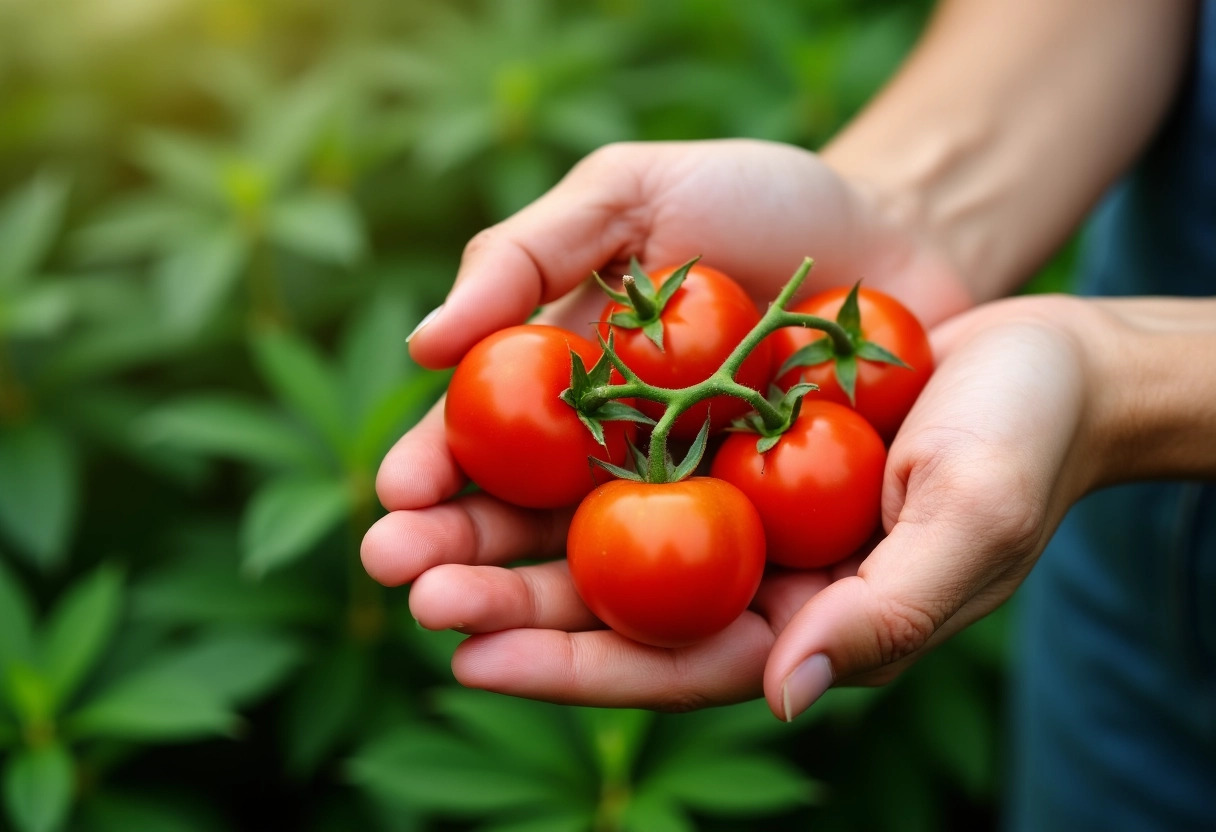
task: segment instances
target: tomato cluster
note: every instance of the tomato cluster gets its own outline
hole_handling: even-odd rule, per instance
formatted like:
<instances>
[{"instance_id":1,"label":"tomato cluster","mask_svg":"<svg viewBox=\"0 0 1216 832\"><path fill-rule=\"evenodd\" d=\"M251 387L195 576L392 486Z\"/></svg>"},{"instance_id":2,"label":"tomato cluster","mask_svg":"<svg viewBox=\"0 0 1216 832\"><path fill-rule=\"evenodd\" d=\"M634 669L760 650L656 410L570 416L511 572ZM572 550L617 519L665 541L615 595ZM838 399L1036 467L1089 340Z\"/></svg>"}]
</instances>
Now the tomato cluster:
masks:
<instances>
[{"instance_id":1,"label":"tomato cluster","mask_svg":"<svg viewBox=\"0 0 1216 832\"><path fill-rule=\"evenodd\" d=\"M584 602L601 621L631 639L660 647L684 646L719 633L748 608L767 564L800 569L827 567L859 551L877 531L886 448L933 369L925 329L897 300L869 288L836 288L765 315L731 277L695 262L645 275L635 263L620 292L604 286L610 297L598 326L600 345L557 327L526 324L496 332L474 347L455 370L444 411L450 452L473 483L504 501L531 508L576 507L567 537L567 558L573 582ZM693 447L685 463L676 467L666 449L667 437ZM649 433L638 422L650 425L650 459L635 444Z\"/></svg>"}]
</instances>

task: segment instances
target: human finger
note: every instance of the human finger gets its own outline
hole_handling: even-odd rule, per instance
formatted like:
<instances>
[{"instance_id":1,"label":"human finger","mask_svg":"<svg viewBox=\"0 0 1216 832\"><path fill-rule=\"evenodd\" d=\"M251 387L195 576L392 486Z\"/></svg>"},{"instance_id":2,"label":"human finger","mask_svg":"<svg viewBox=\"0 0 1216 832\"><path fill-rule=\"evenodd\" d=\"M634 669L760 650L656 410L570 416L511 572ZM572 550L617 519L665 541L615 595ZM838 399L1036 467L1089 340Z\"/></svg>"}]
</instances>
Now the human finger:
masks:
<instances>
[{"instance_id":1,"label":"human finger","mask_svg":"<svg viewBox=\"0 0 1216 832\"><path fill-rule=\"evenodd\" d=\"M602 707L629 707L671 711L681 711L754 699L759 693L764 661L773 640L772 630L760 615L748 611L717 636L687 647L671 649L642 645L607 629L569 633L561 630L517 629L472 636L458 647L451 663L457 680L466 686L552 702Z\"/></svg>"},{"instance_id":2,"label":"human finger","mask_svg":"<svg viewBox=\"0 0 1216 832\"><path fill-rule=\"evenodd\" d=\"M477 493L421 509L391 512L376 522L365 535L361 549L363 565L370 576L385 585L394 586L410 582L432 567L448 563L499 565L526 557L548 557L564 552L565 533L573 509L539 510L516 507L484 494Z\"/></svg>"},{"instance_id":3,"label":"human finger","mask_svg":"<svg viewBox=\"0 0 1216 832\"><path fill-rule=\"evenodd\" d=\"M380 503L390 512L431 506L448 499L458 493L468 481L458 465L447 444L444 423L444 405L445 399L441 398L420 421L399 438L383 459L377 473L375 486Z\"/></svg>"},{"instance_id":4,"label":"human finger","mask_svg":"<svg viewBox=\"0 0 1216 832\"><path fill-rule=\"evenodd\" d=\"M440 367L454 365L470 346L492 331L525 321L537 306L557 299L588 278L592 271L641 250L646 238L648 208L635 155L622 145L597 151L578 165L549 192L507 219L478 233L466 245L453 288L444 302L410 338L411 355L423 366Z\"/></svg>"},{"instance_id":5,"label":"human finger","mask_svg":"<svg viewBox=\"0 0 1216 832\"><path fill-rule=\"evenodd\" d=\"M468 633L493 632L510 629L548 629L576 631L603 627L582 601L572 583L565 560L555 560L546 563L510 568L448 564L437 566L419 576L410 589L410 609L415 619L424 627L432 630L453 629Z\"/></svg>"}]
</instances>

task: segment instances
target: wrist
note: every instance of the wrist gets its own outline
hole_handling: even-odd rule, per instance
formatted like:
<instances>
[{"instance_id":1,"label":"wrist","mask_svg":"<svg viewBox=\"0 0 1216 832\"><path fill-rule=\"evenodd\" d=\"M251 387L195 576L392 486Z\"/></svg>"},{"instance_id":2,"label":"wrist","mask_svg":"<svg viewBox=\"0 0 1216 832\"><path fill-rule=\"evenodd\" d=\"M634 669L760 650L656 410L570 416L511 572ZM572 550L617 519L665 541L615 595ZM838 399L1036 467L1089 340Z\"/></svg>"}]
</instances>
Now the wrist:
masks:
<instances>
[{"instance_id":1,"label":"wrist","mask_svg":"<svg viewBox=\"0 0 1216 832\"><path fill-rule=\"evenodd\" d=\"M1097 486L1134 480L1160 478L1205 478L1216 476L1216 327L1216 299L1130 298L1090 301L1094 315L1088 316L1101 331L1085 340L1089 373L1089 419L1101 462L1095 478Z\"/></svg>"}]
</instances>

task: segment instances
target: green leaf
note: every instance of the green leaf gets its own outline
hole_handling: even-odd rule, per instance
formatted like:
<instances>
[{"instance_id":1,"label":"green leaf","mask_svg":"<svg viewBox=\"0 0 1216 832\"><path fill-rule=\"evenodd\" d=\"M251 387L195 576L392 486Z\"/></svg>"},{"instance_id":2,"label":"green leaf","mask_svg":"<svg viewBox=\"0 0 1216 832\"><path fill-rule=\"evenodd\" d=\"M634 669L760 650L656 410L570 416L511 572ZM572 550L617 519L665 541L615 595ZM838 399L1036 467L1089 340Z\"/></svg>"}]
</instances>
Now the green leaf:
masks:
<instances>
[{"instance_id":1,"label":"green leaf","mask_svg":"<svg viewBox=\"0 0 1216 832\"><path fill-rule=\"evenodd\" d=\"M249 248L246 239L234 228L218 226L182 242L156 264L153 270L153 283L159 305L169 326L194 332L212 318L239 278L249 258Z\"/></svg>"},{"instance_id":2,"label":"green leaf","mask_svg":"<svg viewBox=\"0 0 1216 832\"><path fill-rule=\"evenodd\" d=\"M82 798L79 814L79 832L223 832L232 830L230 824L220 819L214 805L206 802L210 796L202 793L197 797L187 797L178 794L118 792L114 785L107 783L105 789L92 791ZM155 788L157 784L150 782L146 785Z\"/></svg>"},{"instance_id":3,"label":"green leaf","mask_svg":"<svg viewBox=\"0 0 1216 832\"><path fill-rule=\"evenodd\" d=\"M330 622L338 612L332 596L320 587L284 574L256 582L241 574L235 558L236 542L228 534L208 535L197 529L189 529L189 536L199 552L178 552L176 558L131 587L131 616L138 622L171 627L229 625L240 627L293 624L314 625Z\"/></svg>"},{"instance_id":4,"label":"green leaf","mask_svg":"<svg viewBox=\"0 0 1216 832\"><path fill-rule=\"evenodd\" d=\"M304 657L303 645L295 639L275 632L243 629L227 633L221 633L205 636L156 662L156 671L168 677L185 679L208 691L218 700L231 705L242 705L254 701L272 690L301 663Z\"/></svg>"},{"instance_id":5,"label":"green leaf","mask_svg":"<svg viewBox=\"0 0 1216 832\"><path fill-rule=\"evenodd\" d=\"M5 697L11 706L13 711L24 724L47 724L53 716L53 699L46 677L33 666L22 662L9 664L2 679Z\"/></svg>"},{"instance_id":6,"label":"green leaf","mask_svg":"<svg viewBox=\"0 0 1216 832\"><path fill-rule=\"evenodd\" d=\"M630 301L628 295L623 292L617 291L606 283L598 272L593 271L592 276L594 280L604 294L613 301L619 304L628 305Z\"/></svg>"},{"instance_id":7,"label":"green leaf","mask_svg":"<svg viewBox=\"0 0 1216 832\"><path fill-rule=\"evenodd\" d=\"M593 415L598 420L602 422L611 421L626 421L653 426L657 422L636 408L617 401L609 401L596 410Z\"/></svg>"},{"instance_id":8,"label":"green leaf","mask_svg":"<svg viewBox=\"0 0 1216 832\"><path fill-rule=\"evenodd\" d=\"M656 793L643 784L626 806L621 819L622 832L696 832L696 826L678 804L665 795Z\"/></svg>"},{"instance_id":9,"label":"green leaf","mask_svg":"<svg viewBox=\"0 0 1216 832\"><path fill-rule=\"evenodd\" d=\"M708 417L690 446L683 461L671 472L670 481L677 482L688 477L694 472L704 456L709 433L710 421Z\"/></svg>"},{"instance_id":10,"label":"green leaf","mask_svg":"<svg viewBox=\"0 0 1216 832\"><path fill-rule=\"evenodd\" d=\"M833 343L830 337L824 336L802 347L796 351L786 360L778 371L777 375L778 379L795 368L818 365L830 360L834 357L835 353Z\"/></svg>"},{"instance_id":11,"label":"green leaf","mask_svg":"<svg viewBox=\"0 0 1216 832\"><path fill-rule=\"evenodd\" d=\"M366 243L362 220L356 207L348 196L332 192L314 191L285 198L272 205L268 221L267 231L270 237L285 248L306 258L342 266L351 266L365 254Z\"/></svg>"},{"instance_id":12,"label":"green leaf","mask_svg":"<svg viewBox=\"0 0 1216 832\"><path fill-rule=\"evenodd\" d=\"M587 832L594 827L594 812L591 806L554 814L548 812L532 814L520 819L491 822L490 824L478 827L477 832Z\"/></svg>"},{"instance_id":13,"label":"green leaf","mask_svg":"<svg viewBox=\"0 0 1216 832\"><path fill-rule=\"evenodd\" d=\"M636 472L595 457L589 457L589 463L602 469L613 475L614 477L635 482L640 482L644 481L642 474L644 468Z\"/></svg>"},{"instance_id":14,"label":"green leaf","mask_svg":"<svg viewBox=\"0 0 1216 832\"><path fill-rule=\"evenodd\" d=\"M580 412L577 412L578 419L588 430L599 445L606 447L606 443L603 428L600 422L596 419L587 416ZM570 405L570 402L565 398L566 394L563 394L563 401Z\"/></svg>"},{"instance_id":15,"label":"green leaf","mask_svg":"<svg viewBox=\"0 0 1216 832\"><path fill-rule=\"evenodd\" d=\"M635 256L631 256L628 275L632 276L639 289L645 294L652 297L655 295L655 288L653 282L650 277L642 268Z\"/></svg>"},{"instance_id":16,"label":"green leaf","mask_svg":"<svg viewBox=\"0 0 1216 832\"><path fill-rule=\"evenodd\" d=\"M586 760L573 742L566 710L559 706L509 697L489 692L448 686L435 692L435 702L438 712L451 720L457 730L485 746L488 753L499 755L505 765L522 768L566 782L570 786L592 790L593 786L586 774Z\"/></svg>"},{"instance_id":17,"label":"green leaf","mask_svg":"<svg viewBox=\"0 0 1216 832\"><path fill-rule=\"evenodd\" d=\"M70 441L59 431L47 425L35 423L21 427L0 429L0 493L5 497L0 502L0 529L35 563L45 570L62 562L75 522L78 505L79 477L75 451Z\"/></svg>"},{"instance_id":18,"label":"green leaf","mask_svg":"<svg viewBox=\"0 0 1216 832\"><path fill-rule=\"evenodd\" d=\"M56 606L46 622L41 645L41 664L47 679L51 695L56 705L64 704L77 689L81 682L94 667L116 631L123 606L123 577L115 568L103 566L76 584Z\"/></svg>"},{"instance_id":19,"label":"green leaf","mask_svg":"<svg viewBox=\"0 0 1216 832\"><path fill-rule=\"evenodd\" d=\"M10 289L28 281L40 268L49 252L60 226L66 206L69 188L67 179L54 173L45 172L36 176L27 184L9 195L0 206L0 275L0 289Z\"/></svg>"},{"instance_id":20,"label":"green leaf","mask_svg":"<svg viewBox=\"0 0 1216 832\"><path fill-rule=\"evenodd\" d=\"M436 400L446 386L449 374L445 372L426 372L416 374L409 381L388 393L364 419L358 431L351 453L351 459L357 470L371 469L379 463L387 450L408 428L413 426L428 406Z\"/></svg>"},{"instance_id":21,"label":"green leaf","mask_svg":"<svg viewBox=\"0 0 1216 832\"><path fill-rule=\"evenodd\" d=\"M417 367L410 359L404 340L418 318L414 303L404 292L384 290L372 294L348 321L344 329L339 352L341 364L341 381L348 409L356 424L363 424L379 404L420 373Z\"/></svg>"},{"instance_id":22,"label":"green leaf","mask_svg":"<svg viewBox=\"0 0 1216 832\"><path fill-rule=\"evenodd\" d=\"M785 810L813 802L820 791L819 785L779 756L747 752L725 754L677 754L664 760L657 771L645 783L645 787L693 809L722 814L741 814Z\"/></svg>"},{"instance_id":23,"label":"green leaf","mask_svg":"<svg viewBox=\"0 0 1216 832\"><path fill-rule=\"evenodd\" d=\"M288 697L284 711L284 745L288 770L299 777L311 774L353 730L374 686L370 656L356 644L342 642L316 657L297 681Z\"/></svg>"},{"instance_id":24,"label":"green leaf","mask_svg":"<svg viewBox=\"0 0 1216 832\"><path fill-rule=\"evenodd\" d=\"M424 725L404 725L364 745L347 764L348 777L358 786L381 799L448 816L469 818L518 811L553 810L557 808L591 804L588 796L572 794L567 785L560 780L507 766L456 736Z\"/></svg>"},{"instance_id":25,"label":"green leaf","mask_svg":"<svg viewBox=\"0 0 1216 832\"><path fill-rule=\"evenodd\" d=\"M879 363L884 363L912 369L909 365L896 355L880 345L870 341L863 341L858 346L856 354L858 358Z\"/></svg>"},{"instance_id":26,"label":"green leaf","mask_svg":"<svg viewBox=\"0 0 1216 832\"><path fill-rule=\"evenodd\" d=\"M276 90L273 98L260 100L251 110L252 118L246 130L246 145L262 167L266 168L274 183L281 183L300 173L306 162L309 151L315 146L336 105L335 96L339 89L336 82L342 77L323 65L285 90Z\"/></svg>"},{"instance_id":27,"label":"green leaf","mask_svg":"<svg viewBox=\"0 0 1216 832\"><path fill-rule=\"evenodd\" d=\"M857 372L857 360L854 355L837 357L834 368L835 378L851 404L855 404L855 395Z\"/></svg>"},{"instance_id":28,"label":"green leaf","mask_svg":"<svg viewBox=\"0 0 1216 832\"><path fill-rule=\"evenodd\" d=\"M349 440L339 381L332 367L310 343L299 336L281 329L270 329L257 333L252 342L254 358L263 377L282 401L302 416L329 444L332 449L339 452L347 446Z\"/></svg>"},{"instance_id":29,"label":"green leaf","mask_svg":"<svg viewBox=\"0 0 1216 832\"><path fill-rule=\"evenodd\" d=\"M0 561L0 677L9 664L16 662L30 662L33 657L34 612L30 597L2 561Z\"/></svg>"},{"instance_id":30,"label":"green leaf","mask_svg":"<svg viewBox=\"0 0 1216 832\"><path fill-rule=\"evenodd\" d=\"M333 478L292 476L274 480L260 487L248 503L242 520L241 541L244 568L253 575L261 576L274 569L282 568L306 554L349 513L352 503L352 495L347 481Z\"/></svg>"},{"instance_id":31,"label":"green leaf","mask_svg":"<svg viewBox=\"0 0 1216 832\"><path fill-rule=\"evenodd\" d=\"M195 206L163 193L134 195L106 206L98 217L73 233L70 238L71 251L78 257L88 263L109 262L135 259L169 252L183 239L188 239L214 220Z\"/></svg>"},{"instance_id":32,"label":"green leaf","mask_svg":"<svg viewBox=\"0 0 1216 832\"><path fill-rule=\"evenodd\" d=\"M767 436L761 436L757 439L756 446L757 453L764 454L771 450L777 445L781 438L781 434Z\"/></svg>"},{"instance_id":33,"label":"green leaf","mask_svg":"<svg viewBox=\"0 0 1216 832\"><path fill-rule=\"evenodd\" d=\"M71 318L76 306L75 285L66 280L37 282L24 287L0 309L0 333L15 337L47 337L61 330Z\"/></svg>"},{"instance_id":34,"label":"green leaf","mask_svg":"<svg viewBox=\"0 0 1216 832\"><path fill-rule=\"evenodd\" d=\"M858 301L860 282L859 280L850 290L837 314L836 322L855 340L861 340L861 319Z\"/></svg>"},{"instance_id":35,"label":"green leaf","mask_svg":"<svg viewBox=\"0 0 1216 832\"><path fill-rule=\"evenodd\" d=\"M236 726L236 716L224 701L212 691L200 686L192 679L167 674L155 669L138 671L113 683L63 720L64 732L76 739L109 739L140 742L168 742L192 740L208 736L231 734Z\"/></svg>"},{"instance_id":36,"label":"green leaf","mask_svg":"<svg viewBox=\"0 0 1216 832\"><path fill-rule=\"evenodd\" d=\"M634 767L650 734L655 721L655 712L639 709L615 709L583 708L578 712L585 722L591 747L595 754L601 780L607 782L626 782L631 781Z\"/></svg>"},{"instance_id":37,"label":"green leaf","mask_svg":"<svg viewBox=\"0 0 1216 832\"><path fill-rule=\"evenodd\" d=\"M632 438L626 435L626 446L635 467L635 471L640 472L646 471L648 467L648 460L646 454L633 442Z\"/></svg>"},{"instance_id":38,"label":"green leaf","mask_svg":"<svg viewBox=\"0 0 1216 832\"><path fill-rule=\"evenodd\" d=\"M911 723L923 749L940 764L953 783L958 783L973 800L982 801L991 797L997 785L996 764L999 758L997 735L1000 716L991 704L990 696L970 660L951 646L951 651L934 655L924 665L916 667L905 695L915 709L916 717Z\"/></svg>"},{"instance_id":39,"label":"green leaf","mask_svg":"<svg viewBox=\"0 0 1216 832\"><path fill-rule=\"evenodd\" d=\"M138 436L148 445L166 444L194 452L231 457L244 462L275 468L310 471L323 469L325 464L323 449L281 413L254 399L228 393L199 393L167 403L149 412L134 425Z\"/></svg>"},{"instance_id":40,"label":"green leaf","mask_svg":"<svg viewBox=\"0 0 1216 832\"><path fill-rule=\"evenodd\" d=\"M613 326L628 329L634 329L641 328L642 324L637 314L631 311L621 311L612 314L609 318L609 323Z\"/></svg>"},{"instance_id":41,"label":"green leaf","mask_svg":"<svg viewBox=\"0 0 1216 832\"><path fill-rule=\"evenodd\" d=\"M218 206L225 206L227 201L224 186L225 155L213 147L189 136L157 131L146 131L136 138L133 157L139 165L152 173L171 189L196 200Z\"/></svg>"},{"instance_id":42,"label":"green leaf","mask_svg":"<svg viewBox=\"0 0 1216 832\"><path fill-rule=\"evenodd\" d=\"M643 334L656 346L660 352L664 352L664 328L662 320L659 317L653 320L642 324L641 327Z\"/></svg>"},{"instance_id":43,"label":"green leaf","mask_svg":"<svg viewBox=\"0 0 1216 832\"><path fill-rule=\"evenodd\" d=\"M571 347L569 353L571 367L570 382L570 390L575 403L571 406L577 406L577 402L592 386L585 364L581 356Z\"/></svg>"},{"instance_id":44,"label":"green leaf","mask_svg":"<svg viewBox=\"0 0 1216 832\"><path fill-rule=\"evenodd\" d=\"M667 303L675 293L684 283L691 268L699 261L700 257L698 256L683 264L665 279L658 291L656 297L660 313Z\"/></svg>"},{"instance_id":45,"label":"green leaf","mask_svg":"<svg viewBox=\"0 0 1216 832\"><path fill-rule=\"evenodd\" d=\"M55 832L64 828L72 807L75 783L73 760L62 746L56 743L33 749L21 749L10 758L4 772L4 799L8 816L18 832Z\"/></svg>"}]
</instances>

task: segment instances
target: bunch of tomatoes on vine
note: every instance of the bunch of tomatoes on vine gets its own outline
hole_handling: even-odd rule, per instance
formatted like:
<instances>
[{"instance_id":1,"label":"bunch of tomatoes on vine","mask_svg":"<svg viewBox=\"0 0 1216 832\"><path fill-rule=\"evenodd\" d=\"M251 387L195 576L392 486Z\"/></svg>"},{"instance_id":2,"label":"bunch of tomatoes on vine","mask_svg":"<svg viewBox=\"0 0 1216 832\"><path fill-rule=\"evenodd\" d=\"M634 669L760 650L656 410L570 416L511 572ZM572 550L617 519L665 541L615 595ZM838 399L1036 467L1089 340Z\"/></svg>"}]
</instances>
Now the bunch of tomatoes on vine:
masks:
<instances>
[{"instance_id":1,"label":"bunch of tomatoes on vine","mask_svg":"<svg viewBox=\"0 0 1216 832\"><path fill-rule=\"evenodd\" d=\"M500 330L473 346L452 376L445 407L446 440L457 463L478 487L501 500L530 509L575 507L567 538L568 571L581 598L602 622L630 639L662 648L689 645L723 630L749 606L767 569L819 569L860 551L878 531L886 449L934 368L926 331L909 310L888 295L859 285L829 289L789 306L813 264L806 259L763 314L733 278L696 260L647 275L634 260L618 291L594 275L608 299L596 327L597 342L558 327L531 323Z\"/></svg>"}]
</instances>

